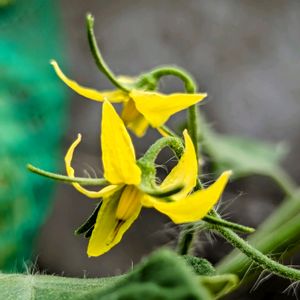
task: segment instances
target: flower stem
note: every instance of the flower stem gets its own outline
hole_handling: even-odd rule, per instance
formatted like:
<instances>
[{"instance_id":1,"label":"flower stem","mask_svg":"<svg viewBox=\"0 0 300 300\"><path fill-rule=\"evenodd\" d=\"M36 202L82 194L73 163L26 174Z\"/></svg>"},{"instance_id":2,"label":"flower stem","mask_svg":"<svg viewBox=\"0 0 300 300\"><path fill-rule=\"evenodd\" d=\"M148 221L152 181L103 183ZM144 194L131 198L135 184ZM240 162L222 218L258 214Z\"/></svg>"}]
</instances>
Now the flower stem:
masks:
<instances>
[{"instance_id":1,"label":"flower stem","mask_svg":"<svg viewBox=\"0 0 300 300\"><path fill-rule=\"evenodd\" d=\"M129 92L129 89L123 85L119 82L114 74L107 65L104 60L99 49L95 36L93 27L94 25L94 19L92 15L91 14L87 14L86 18L87 26L87 30L88 40L92 54L96 63L96 64L100 70L104 73L111 82L114 85L118 88L126 92Z\"/></svg>"},{"instance_id":2,"label":"flower stem","mask_svg":"<svg viewBox=\"0 0 300 300\"><path fill-rule=\"evenodd\" d=\"M51 179L60 181L66 183L70 183L70 184L74 183L78 183L82 185L100 186L108 184L108 182L103 178L91 178L75 177L73 178L63 175L50 172L37 168L30 164L27 164L27 169L34 173Z\"/></svg>"},{"instance_id":3,"label":"flower stem","mask_svg":"<svg viewBox=\"0 0 300 300\"><path fill-rule=\"evenodd\" d=\"M249 241L256 246L256 248L265 253L283 251L290 247L292 245L297 242L299 236L300 224L299 213L300 215L300 190L293 195L293 197L289 197L285 199L279 208L262 224L255 234L250 237ZM243 277L251 262L251 261L242 254L236 251L233 251L223 259L217 266L217 270L222 273L235 273L242 277Z\"/></svg>"},{"instance_id":4,"label":"flower stem","mask_svg":"<svg viewBox=\"0 0 300 300\"><path fill-rule=\"evenodd\" d=\"M251 246L248 242L241 238L235 233L230 229L219 226L213 225L211 228L216 231L220 234L229 242L236 248L238 249L247 256L253 261L255 262L264 269L281 277L289 279L296 280L294 281L300 280L300 270L293 269L283 265L271 259L255 248Z\"/></svg>"},{"instance_id":5,"label":"flower stem","mask_svg":"<svg viewBox=\"0 0 300 300\"><path fill-rule=\"evenodd\" d=\"M149 74L158 81L161 77L170 75L176 77L182 80L184 84L185 89L187 93L196 93L197 89L197 86L195 81L191 74L182 69L178 67L170 66L162 66L152 70ZM188 110L188 130L194 145L197 155L199 154L198 129L199 128L198 123L198 111L196 105L192 105Z\"/></svg>"},{"instance_id":6,"label":"flower stem","mask_svg":"<svg viewBox=\"0 0 300 300\"><path fill-rule=\"evenodd\" d=\"M149 73L155 80L159 80L161 77L171 75L177 77L183 81L185 87L186 93L196 93L197 89L197 85L193 77L189 73L182 69L178 67L170 66L162 66L153 70ZM196 105L192 105L192 106L188 108L188 131L194 145L196 154L198 159L200 149L199 144L199 138L200 136L198 132L199 127L198 120L198 110ZM178 242L177 250L179 254L183 255L189 253L196 232L196 228L194 224L189 224L184 226L180 234ZM199 180L197 184L196 189L200 189L202 186Z\"/></svg>"},{"instance_id":7,"label":"flower stem","mask_svg":"<svg viewBox=\"0 0 300 300\"><path fill-rule=\"evenodd\" d=\"M180 255L184 255L188 254L191 250L195 234L195 228L194 224L185 224L187 225L183 225L183 227L180 232L179 235L177 246L177 253Z\"/></svg>"},{"instance_id":8,"label":"flower stem","mask_svg":"<svg viewBox=\"0 0 300 300\"><path fill-rule=\"evenodd\" d=\"M256 229L236 223L235 223L219 218L210 215L206 215L206 216L202 218L202 220L212 225L217 225L231 229L231 230L243 233L253 233L255 230Z\"/></svg>"}]
</instances>

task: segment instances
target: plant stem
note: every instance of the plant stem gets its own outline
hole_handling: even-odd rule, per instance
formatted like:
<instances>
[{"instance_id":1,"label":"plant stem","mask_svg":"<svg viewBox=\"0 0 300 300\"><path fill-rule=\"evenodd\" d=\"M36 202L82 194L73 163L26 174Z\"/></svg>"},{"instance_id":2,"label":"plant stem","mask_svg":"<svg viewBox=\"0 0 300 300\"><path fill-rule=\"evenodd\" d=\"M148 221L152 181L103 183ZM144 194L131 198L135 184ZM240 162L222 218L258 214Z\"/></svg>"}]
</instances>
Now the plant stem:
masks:
<instances>
[{"instance_id":1,"label":"plant stem","mask_svg":"<svg viewBox=\"0 0 300 300\"><path fill-rule=\"evenodd\" d=\"M184 150L184 147L182 142L180 138L170 137L163 137L158 140L153 144L150 147L144 155L140 160L149 162L154 163L158 155L161 151L163 148L168 147L172 149L178 158L180 158Z\"/></svg>"},{"instance_id":2,"label":"plant stem","mask_svg":"<svg viewBox=\"0 0 300 300\"><path fill-rule=\"evenodd\" d=\"M249 241L257 247L257 249L265 253L274 252L290 247L290 245L298 240L300 228L300 220L299 216L300 212L300 189L293 196L284 200L280 207L270 216L250 238ZM223 273L234 273L243 277L251 262L247 257L235 250L234 250L219 263L217 267L218 272Z\"/></svg>"},{"instance_id":3,"label":"plant stem","mask_svg":"<svg viewBox=\"0 0 300 300\"><path fill-rule=\"evenodd\" d=\"M255 229L250 227L235 223L222 219L218 217L218 218L215 217L210 215L206 215L206 216L202 218L202 220L212 225L218 225L223 227L230 228L231 230L243 233L252 233L256 230Z\"/></svg>"},{"instance_id":4,"label":"plant stem","mask_svg":"<svg viewBox=\"0 0 300 300\"><path fill-rule=\"evenodd\" d=\"M192 247L192 243L194 239L195 232L195 228L194 224L185 224L187 225L183 225L183 227L180 232L179 235L177 246L177 253L180 255L185 255L190 253Z\"/></svg>"},{"instance_id":5,"label":"plant stem","mask_svg":"<svg viewBox=\"0 0 300 300\"><path fill-rule=\"evenodd\" d=\"M129 92L129 89L123 85L119 82L114 74L107 65L104 60L98 47L93 28L94 24L94 19L92 15L91 14L87 14L86 18L87 26L87 31L89 46L90 44L90 49L92 53L97 66L107 77L111 82L114 85L118 88L126 92Z\"/></svg>"},{"instance_id":6,"label":"plant stem","mask_svg":"<svg viewBox=\"0 0 300 300\"><path fill-rule=\"evenodd\" d=\"M165 65L167 66L161 66L152 70L148 74L151 76L157 81L162 77L167 76L174 76L182 80L184 84L185 88L185 90L189 93L195 93L197 89L196 83L191 74L190 74L183 69L177 66L169 66Z\"/></svg>"},{"instance_id":7,"label":"plant stem","mask_svg":"<svg viewBox=\"0 0 300 300\"><path fill-rule=\"evenodd\" d=\"M226 228L214 225L211 228L216 231L220 234L229 242L236 248L238 249L247 256L253 261L255 262L264 269L281 277L294 280L295 281L300 280L300 271L283 265L271 259L252 246L246 241L241 238L235 233L231 230Z\"/></svg>"},{"instance_id":8,"label":"plant stem","mask_svg":"<svg viewBox=\"0 0 300 300\"><path fill-rule=\"evenodd\" d=\"M196 93L197 89L196 83L192 76L187 72L179 67L167 66L162 66L151 71L150 75L158 81L161 77L171 75L177 77L183 81L185 87L186 93ZM188 108L188 131L194 145L197 158L198 160L199 152L199 138L200 136L198 132L199 127L198 120L198 110L196 105L192 105L192 106ZM178 253L182 255L187 254L192 246L192 243L196 232L196 228L194 224L189 224L184 226L180 234L178 242ZM198 179L196 189L200 189L202 186Z\"/></svg>"},{"instance_id":9,"label":"plant stem","mask_svg":"<svg viewBox=\"0 0 300 300\"><path fill-rule=\"evenodd\" d=\"M30 164L27 164L27 169L34 173L51 179L60 181L66 183L70 183L70 184L74 183L78 183L82 185L100 186L108 184L108 182L103 178L93 178L75 177L73 178L63 175L50 172L37 168Z\"/></svg>"}]
</instances>

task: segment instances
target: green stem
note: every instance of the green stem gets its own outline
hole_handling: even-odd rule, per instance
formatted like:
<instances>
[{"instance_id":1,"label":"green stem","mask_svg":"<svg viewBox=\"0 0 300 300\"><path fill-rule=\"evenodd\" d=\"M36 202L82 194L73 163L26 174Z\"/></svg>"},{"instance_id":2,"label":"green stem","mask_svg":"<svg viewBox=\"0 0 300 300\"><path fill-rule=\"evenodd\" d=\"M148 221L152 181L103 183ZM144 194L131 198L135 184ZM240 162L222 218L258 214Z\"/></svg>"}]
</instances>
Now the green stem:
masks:
<instances>
[{"instance_id":1,"label":"green stem","mask_svg":"<svg viewBox=\"0 0 300 300\"><path fill-rule=\"evenodd\" d=\"M153 70L149 74L158 81L162 76L167 76L169 75L177 77L183 81L185 87L186 93L195 93L197 90L197 86L195 81L191 75L184 70L178 67L166 66L162 66ZM198 111L196 105L194 105L188 108L188 129L189 133L194 145L197 158L199 154L199 140L198 127L199 129L198 120ZM189 250L192 246L192 244L196 230L196 228L193 224L185 225L180 234L178 242L178 253L183 255L189 252ZM197 183L197 189L201 188L201 184Z\"/></svg>"},{"instance_id":2,"label":"green stem","mask_svg":"<svg viewBox=\"0 0 300 300\"><path fill-rule=\"evenodd\" d=\"M104 60L98 47L93 28L94 24L94 19L92 15L91 14L87 14L86 18L87 26L87 30L88 40L90 47L90 49L92 53L97 66L107 77L112 83L114 85L118 88L126 92L129 92L129 89L123 85L119 82L114 74L107 65Z\"/></svg>"},{"instance_id":3,"label":"green stem","mask_svg":"<svg viewBox=\"0 0 300 300\"><path fill-rule=\"evenodd\" d=\"M82 185L100 186L108 184L108 182L103 178L91 178L75 177L73 178L63 175L50 172L37 168L30 164L27 164L27 169L34 173L51 179L60 181L66 183L70 183L70 184L74 183L78 183Z\"/></svg>"},{"instance_id":4,"label":"green stem","mask_svg":"<svg viewBox=\"0 0 300 300\"><path fill-rule=\"evenodd\" d=\"M158 80L162 77L171 75L176 77L182 80L184 84L187 93L196 93L197 89L197 86L195 81L191 74L182 69L178 67L168 66L162 66L150 71L149 75ZM199 126L198 121L198 111L196 105L192 105L192 106L188 108L188 130L192 140L194 144L195 150L198 156L199 152L198 131Z\"/></svg>"},{"instance_id":5,"label":"green stem","mask_svg":"<svg viewBox=\"0 0 300 300\"><path fill-rule=\"evenodd\" d=\"M293 197L289 197L285 199L279 208L261 225L254 235L250 237L249 241L257 247L257 249L265 253L272 251L284 250L297 241L300 229L300 221L299 217L300 211L300 190L298 190ZM242 277L244 276L246 271L251 263L252 262L242 254L237 251L233 251L219 262L217 269L221 273L233 273L238 274Z\"/></svg>"},{"instance_id":6,"label":"green stem","mask_svg":"<svg viewBox=\"0 0 300 300\"><path fill-rule=\"evenodd\" d=\"M235 233L231 230L223 227L217 226L212 226L211 228L216 231L220 234L229 242L236 248L238 249L247 256L253 261L255 262L264 269L272 273L284 278L291 279L295 281L300 280L300 271L283 265L271 259L252 246L246 241L241 238Z\"/></svg>"},{"instance_id":7,"label":"green stem","mask_svg":"<svg viewBox=\"0 0 300 300\"><path fill-rule=\"evenodd\" d=\"M189 93L195 93L197 88L195 81L192 76L192 75L187 72L183 69L179 67L175 66L161 66L159 67L154 69L148 73L151 76L157 81L162 77L167 76L174 76L182 80L184 84L185 88L185 90Z\"/></svg>"},{"instance_id":8,"label":"green stem","mask_svg":"<svg viewBox=\"0 0 300 300\"><path fill-rule=\"evenodd\" d=\"M255 229L250 227L235 223L219 218L210 215L206 215L202 220L212 225L217 225L231 229L231 230L243 233L252 233L256 230Z\"/></svg>"},{"instance_id":9,"label":"green stem","mask_svg":"<svg viewBox=\"0 0 300 300\"><path fill-rule=\"evenodd\" d=\"M152 163L154 163L158 155L161 151L163 148L168 147L172 149L178 158L180 158L184 150L184 147L181 139L180 138L172 137L163 137L158 140L153 144L150 147L144 155L140 160L141 161L146 161Z\"/></svg>"},{"instance_id":10,"label":"green stem","mask_svg":"<svg viewBox=\"0 0 300 300\"><path fill-rule=\"evenodd\" d=\"M167 147L171 148L177 157L180 158L184 150L183 144L181 138L169 137L163 137L155 142L147 151L137 162L142 171L142 185L147 189L158 189L155 179L156 179L156 172L155 161L158 155L163 148Z\"/></svg>"},{"instance_id":11,"label":"green stem","mask_svg":"<svg viewBox=\"0 0 300 300\"><path fill-rule=\"evenodd\" d=\"M189 254L189 253L191 250L194 238L195 238L195 228L194 224L185 224L187 225L183 225L183 227L180 232L177 245L177 249L176 250L179 255L184 255Z\"/></svg>"},{"instance_id":12,"label":"green stem","mask_svg":"<svg viewBox=\"0 0 300 300\"><path fill-rule=\"evenodd\" d=\"M165 125L163 125L159 128L166 133L168 135L172 137L180 138L179 137L173 130L172 130L167 126Z\"/></svg>"}]
</instances>

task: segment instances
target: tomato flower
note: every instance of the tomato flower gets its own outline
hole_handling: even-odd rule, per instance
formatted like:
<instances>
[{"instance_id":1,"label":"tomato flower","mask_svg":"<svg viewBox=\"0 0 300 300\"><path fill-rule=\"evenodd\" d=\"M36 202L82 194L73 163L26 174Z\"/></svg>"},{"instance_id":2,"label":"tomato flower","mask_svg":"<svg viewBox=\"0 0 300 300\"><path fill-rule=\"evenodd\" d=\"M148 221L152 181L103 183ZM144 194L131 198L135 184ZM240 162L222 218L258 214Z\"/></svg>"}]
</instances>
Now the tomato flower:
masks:
<instances>
[{"instance_id":1,"label":"tomato flower","mask_svg":"<svg viewBox=\"0 0 300 300\"><path fill-rule=\"evenodd\" d=\"M142 187L141 182L142 171L137 163L132 142L123 122L109 102L105 100L103 104L101 134L102 157L105 179L111 184L98 191L89 191L77 183L72 184L78 191L91 198L103 198L94 228L91 235L87 251L89 256L98 256L108 251L121 240L123 235L137 218L141 210L142 206L151 207L170 217L173 222L177 224L198 221L209 212L220 197L231 173L227 171L222 174L217 181L206 189L200 190L190 194L196 185L198 166L194 147L187 131L183 132L185 144L184 152L179 161L159 187L163 190L182 183L184 188L170 197L167 202L163 199L148 195ZM66 170L69 177L75 177L74 170L71 165L74 150L81 140L81 136L78 137L69 149L65 157Z\"/></svg>"},{"instance_id":2,"label":"tomato flower","mask_svg":"<svg viewBox=\"0 0 300 300\"><path fill-rule=\"evenodd\" d=\"M108 91L99 91L79 85L78 83L68 78L61 70L56 61L52 60L51 63L57 75L67 86L80 95L88 99L101 102L105 99L112 103L123 103L122 118L128 128L130 128L136 135L140 137L144 135L149 125L158 129L174 114L191 106L203 100L208 95L205 93L192 94L176 93L166 95L156 92L149 92L132 88L128 93L119 89ZM125 77L125 83L128 82L128 77ZM120 77L120 81L124 81L124 77Z\"/></svg>"}]
</instances>

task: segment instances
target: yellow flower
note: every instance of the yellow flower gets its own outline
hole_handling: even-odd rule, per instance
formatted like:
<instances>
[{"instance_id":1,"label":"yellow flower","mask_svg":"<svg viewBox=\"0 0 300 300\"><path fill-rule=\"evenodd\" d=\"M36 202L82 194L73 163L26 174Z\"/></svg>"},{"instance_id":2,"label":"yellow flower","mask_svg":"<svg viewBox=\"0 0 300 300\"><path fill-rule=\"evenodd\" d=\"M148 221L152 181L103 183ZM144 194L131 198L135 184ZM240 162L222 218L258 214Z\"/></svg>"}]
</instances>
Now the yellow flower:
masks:
<instances>
[{"instance_id":1,"label":"yellow flower","mask_svg":"<svg viewBox=\"0 0 300 300\"><path fill-rule=\"evenodd\" d=\"M56 61L52 60L51 63L58 77L69 87L83 97L96 101L103 102L105 99L113 103L123 103L124 107L123 106L122 118L128 128L130 128L136 135L140 137L144 135L149 125L159 129L172 115L193 105L203 100L208 95L205 93L193 94L175 93L170 95L166 95L156 92L148 92L140 90L132 89L128 93L121 90L104 91L100 92L93 89L81 86L77 83L66 76L59 67Z\"/></svg>"},{"instance_id":2,"label":"yellow flower","mask_svg":"<svg viewBox=\"0 0 300 300\"><path fill-rule=\"evenodd\" d=\"M89 256L98 256L108 251L121 240L123 235L139 215L142 206L152 207L171 218L174 223L184 223L198 221L210 211L221 195L230 175L230 171L224 172L215 183L206 189L190 194L196 184L198 168L196 156L193 144L186 130L184 131L185 151L177 164L159 187L163 190L184 183L184 188L170 198L171 202L166 202L162 199L147 195L141 187L141 170L137 164L133 144L123 122L109 102L104 100L102 116L101 142L104 177L111 184L98 191L89 191L76 183L72 184L77 190L91 198L103 197L103 201L90 239L87 252ZM75 177L74 170L71 165L74 150L81 140L81 136L79 134L77 139L70 147L65 157L66 170L69 177Z\"/></svg>"}]
</instances>

